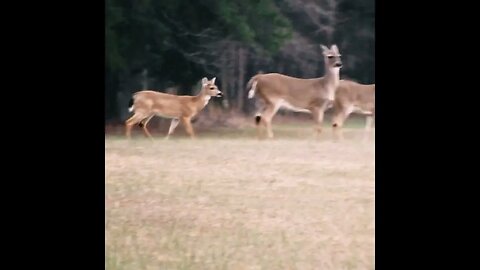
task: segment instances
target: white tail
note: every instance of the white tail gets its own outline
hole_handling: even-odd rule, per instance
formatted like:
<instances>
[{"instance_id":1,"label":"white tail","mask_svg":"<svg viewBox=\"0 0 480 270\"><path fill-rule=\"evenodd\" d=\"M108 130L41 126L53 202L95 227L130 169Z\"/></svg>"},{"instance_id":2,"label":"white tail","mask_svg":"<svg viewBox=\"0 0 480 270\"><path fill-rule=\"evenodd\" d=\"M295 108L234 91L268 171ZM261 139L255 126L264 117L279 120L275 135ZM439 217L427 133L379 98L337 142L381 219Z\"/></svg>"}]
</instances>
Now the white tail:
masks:
<instances>
[{"instance_id":1,"label":"white tail","mask_svg":"<svg viewBox=\"0 0 480 270\"><path fill-rule=\"evenodd\" d=\"M257 84L257 82L258 81L254 80L251 88L248 93L248 98L250 99L254 97L255 96L255 92Z\"/></svg>"},{"instance_id":2,"label":"white tail","mask_svg":"<svg viewBox=\"0 0 480 270\"><path fill-rule=\"evenodd\" d=\"M153 138L147 129L148 122L155 116L159 116L172 119L167 138L171 135L181 120L189 136L194 138L194 132L191 123L192 118L200 112L208 103L212 96L221 97L222 93L215 84L215 78L209 81L207 78L202 78L202 88L199 94L195 96L180 96L148 90L136 92L130 102L129 112L134 112L134 115L126 121L126 134L127 138L131 138L131 129L136 124L143 128L146 135L151 138Z\"/></svg>"}]
</instances>

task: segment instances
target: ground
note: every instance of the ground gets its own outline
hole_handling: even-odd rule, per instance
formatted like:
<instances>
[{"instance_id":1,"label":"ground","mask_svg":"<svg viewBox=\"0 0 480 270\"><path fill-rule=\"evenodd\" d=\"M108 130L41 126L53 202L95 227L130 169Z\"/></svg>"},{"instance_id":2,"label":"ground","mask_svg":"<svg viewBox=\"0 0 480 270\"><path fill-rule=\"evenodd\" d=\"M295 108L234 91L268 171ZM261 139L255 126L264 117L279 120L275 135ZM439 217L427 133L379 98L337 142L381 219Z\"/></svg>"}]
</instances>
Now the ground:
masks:
<instances>
[{"instance_id":1,"label":"ground","mask_svg":"<svg viewBox=\"0 0 480 270\"><path fill-rule=\"evenodd\" d=\"M253 126L236 130L221 128L200 132L196 140L187 139L181 132L167 141L162 139L164 134L155 133L156 140L152 142L138 132L131 142L118 135L107 135L105 140L106 170L106 269L333 269L374 269L375 217L374 213L375 185L375 150L374 137L366 142L362 140L362 123L352 122L346 129L344 142L334 142L328 128L318 140L313 134L313 127L307 122L274 125L276 139L269 141L255 140Z\"/></svg>"}]
</instances>

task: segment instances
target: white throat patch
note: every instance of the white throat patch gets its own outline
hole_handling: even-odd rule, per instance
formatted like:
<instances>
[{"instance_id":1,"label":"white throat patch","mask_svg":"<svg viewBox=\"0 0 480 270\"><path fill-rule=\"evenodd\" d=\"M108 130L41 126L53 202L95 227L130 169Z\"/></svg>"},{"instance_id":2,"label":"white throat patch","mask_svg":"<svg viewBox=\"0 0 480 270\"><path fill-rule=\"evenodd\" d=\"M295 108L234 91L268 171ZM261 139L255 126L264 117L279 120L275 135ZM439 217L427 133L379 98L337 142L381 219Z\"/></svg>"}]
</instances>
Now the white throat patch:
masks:
<instances>
[{"instance_id":1,"label":"white throat patch","mask_svg":"<svg viewBox=\"0 0 480 270\"><path fill-rule=\"evenodd\" d=\"M211 96L205 96L204 99L204 103L205 101L204 105L207 105L209 101L211 98Z\"/></svg>"}]
</instances>

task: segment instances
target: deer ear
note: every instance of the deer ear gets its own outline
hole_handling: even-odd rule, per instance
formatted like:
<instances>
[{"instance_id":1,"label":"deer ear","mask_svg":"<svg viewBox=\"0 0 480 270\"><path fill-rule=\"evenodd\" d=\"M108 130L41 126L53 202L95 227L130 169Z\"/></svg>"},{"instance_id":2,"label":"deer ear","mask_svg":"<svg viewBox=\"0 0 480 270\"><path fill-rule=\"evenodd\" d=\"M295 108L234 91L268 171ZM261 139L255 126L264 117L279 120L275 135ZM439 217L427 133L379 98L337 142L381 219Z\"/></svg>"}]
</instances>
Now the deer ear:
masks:
<instances>
[{"instance_id":1,"label":"deer ear","mask_svg":"<svg viewBox=\"0 0 480 270\"><path fill-rule=\"evenodd\" d=\"M322 48L323 52L328 52L329 50L329 48L321 44L320 47Z\"/></svg>"},{"instance_id":2,"label":"deer ear","mask_svg":"<svg viewBox=\"0 0 480 270\"><path fill-rule=\"evenodd\" d=\"M339 52L338 48L336 44L334 44L331 46L331 50L335 52L337 55Z\"/></svg>"},{"instance_id":3,"label":"deer ear","mask_svg":"<svg viewBox=\"0 0 480 270\"><path fill-rule=\"evenodd\" d=\"M216 77L215 77L211 80L212 84L215 84Z\"/></svg>"},{"instance_id":4,"label":"deer ear","mask_svg":"<svg viewBox=\"0 0 480 270\"><path fill-rule=\"evenodd\" d=\"M206 85L208 81L209 80L205 77L203 78L202 79L202 85Z\"/></svg>"}]
</instances>

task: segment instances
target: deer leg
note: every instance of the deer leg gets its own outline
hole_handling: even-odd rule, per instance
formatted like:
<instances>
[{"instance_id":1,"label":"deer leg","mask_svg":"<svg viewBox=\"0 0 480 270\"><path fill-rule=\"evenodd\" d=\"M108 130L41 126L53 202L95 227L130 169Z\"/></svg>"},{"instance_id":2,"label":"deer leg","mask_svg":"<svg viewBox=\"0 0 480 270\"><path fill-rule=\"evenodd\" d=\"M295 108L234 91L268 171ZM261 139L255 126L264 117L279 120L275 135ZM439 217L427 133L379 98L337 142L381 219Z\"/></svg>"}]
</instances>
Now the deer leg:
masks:
<instances>
[{"instance_id":1,"label":"deer leg","mask_svg":"<svg viewBox=\"0 0 480 270\"><path fill-rule=\"evenodd\" d=\"M365 131L370 132L372 128L373 124L373 117L369 115L369 116L366 117L366 120Z\"/></svg>"},{"instance_id":2,"label":"deer leg","mask_svg":"<svg viewBox=\"0 0 480 270\"><path fill-rule=\"evenodd\" d=\"M187 133L190 137L192 139L196 138L195 137L195 134L190 121L191 121L191 118L189 117L182 117L181 119L182 123L184 126Z\"/></svg>"},{"instance_id":3,"label":"deer leg","mask_svg":"<svg viewBox=\"0 0 480 270\"><path fill-rule=\"evenodd\" d=\"M255 116L255 123L257 127L256 129L257 133L257 138L260 139L261 137L261 124L262 126L261 119L261 113L257 113Z\"/></svg>"},{"instance_id":4,"label":"deer leg","mask_svg":"<svg viewBox=\"0 0 480 270\"><path fill-rule=\"evenodd\" d=\"M262 136L261 135L262 127L261 127L263 124L261 120L262 116L262 112L266 109L265 105L267 105L259 99L256 99L255 101L255 105L257 112L255 115L255 123L256 127L257 139L261 139Z\"/></svg>"},{"instance_id":5,"label":"deer leg","mask_svg":"<svg viewBox=\"0 0 480 270\"><path fill-rule=\"evenodd\" d=\"M332 121L332 127L334 135L336 139L342 140L344 139L343 134L342 128L344 121L346 118L346 116L343 108L339 108L339 109L335 111Z\"/></svg>"},{"instance_id":6,"label":"deer leg","mask_svg":"<svg viewBox=\"0 0 480 270\"><path fill-rule=\"evenodd\" d=\"M165 139L169 139L169 136L173 133L175 129L178 125L180 121L179 119L172 119L168 133L166 137L165 138Z\"/></svg>"},{"instance_id":7,"label":"deer leg","mask_svg":"<svg viewBox=\"0 0 480 270\"><path fill-rule=\"evenodd\" d=\"M364 141L368 141L371 131L373 124L373 116L368 115L366 118L366 123L364 133Z\"/></svg>"},{"instance_id":8,"label":"deer leg","mask_svg":"<svg viewBox=\"0 0 480 270\"><path fill-rule=\"evenodd\" d=\"M343 128L342 128L345 121L353 111L353 107L352 105L348 106L342 106L340 105L336 107L336 109L335 114L332 120L332 126L334 133L335 137L339 139L339 140L343 140L344 139L343 134Z\"/></svg>"},{"instance_id":9,"label":"deer leg","mask_svg":"<svg viewBox=\"0 0 480 270\"><path fill-rule=\"evenodd\" d=\"M259 122L266 128L268 138L273 138L274 136L271 123L273 118L277 112L280 107L280 103L274 104L269 103L266 107L262 114L259 116L257 116L257 120L260 116Z\"/></svg>"},{"instance_id":10,"label":"deer leg","mask_svg":"<svg viewBox=\"0 0 480 270\"><path fill-rule=\"evenodd\" d=\"M319 137L322 131L322 127L324 118L324 106L320 107L317 107L311 110L313 115L314 120L316 124L315 127L317 138Z\"/></svg>"},{"instance_id":11,"label":"deer leg","mask_svg":"<svg viewBox=\"0 0 480 270\"><path fill-rule=\"evenodd\" d=\"M126 121L125 123L126 127L126 135L127 139L131 139L131 130L135 124L136 124L142 121L142 120L146 118L141 114L135 113L134 115L127 120Z\"/></svg>"},{"instance_id":12,"label":"deer leg","mask_svg":"<svg viewBox=\"0 0 480 270\"><path fill-rule=\"evenodd\" d=\"M151 139L153 139L152 135L150 133L147 128L147 125L150 120L154 117L154 114L153 114L147 118L143 121L143 125L142 122L140 123L146 135Z\"/></svg>"}]
</instances>

